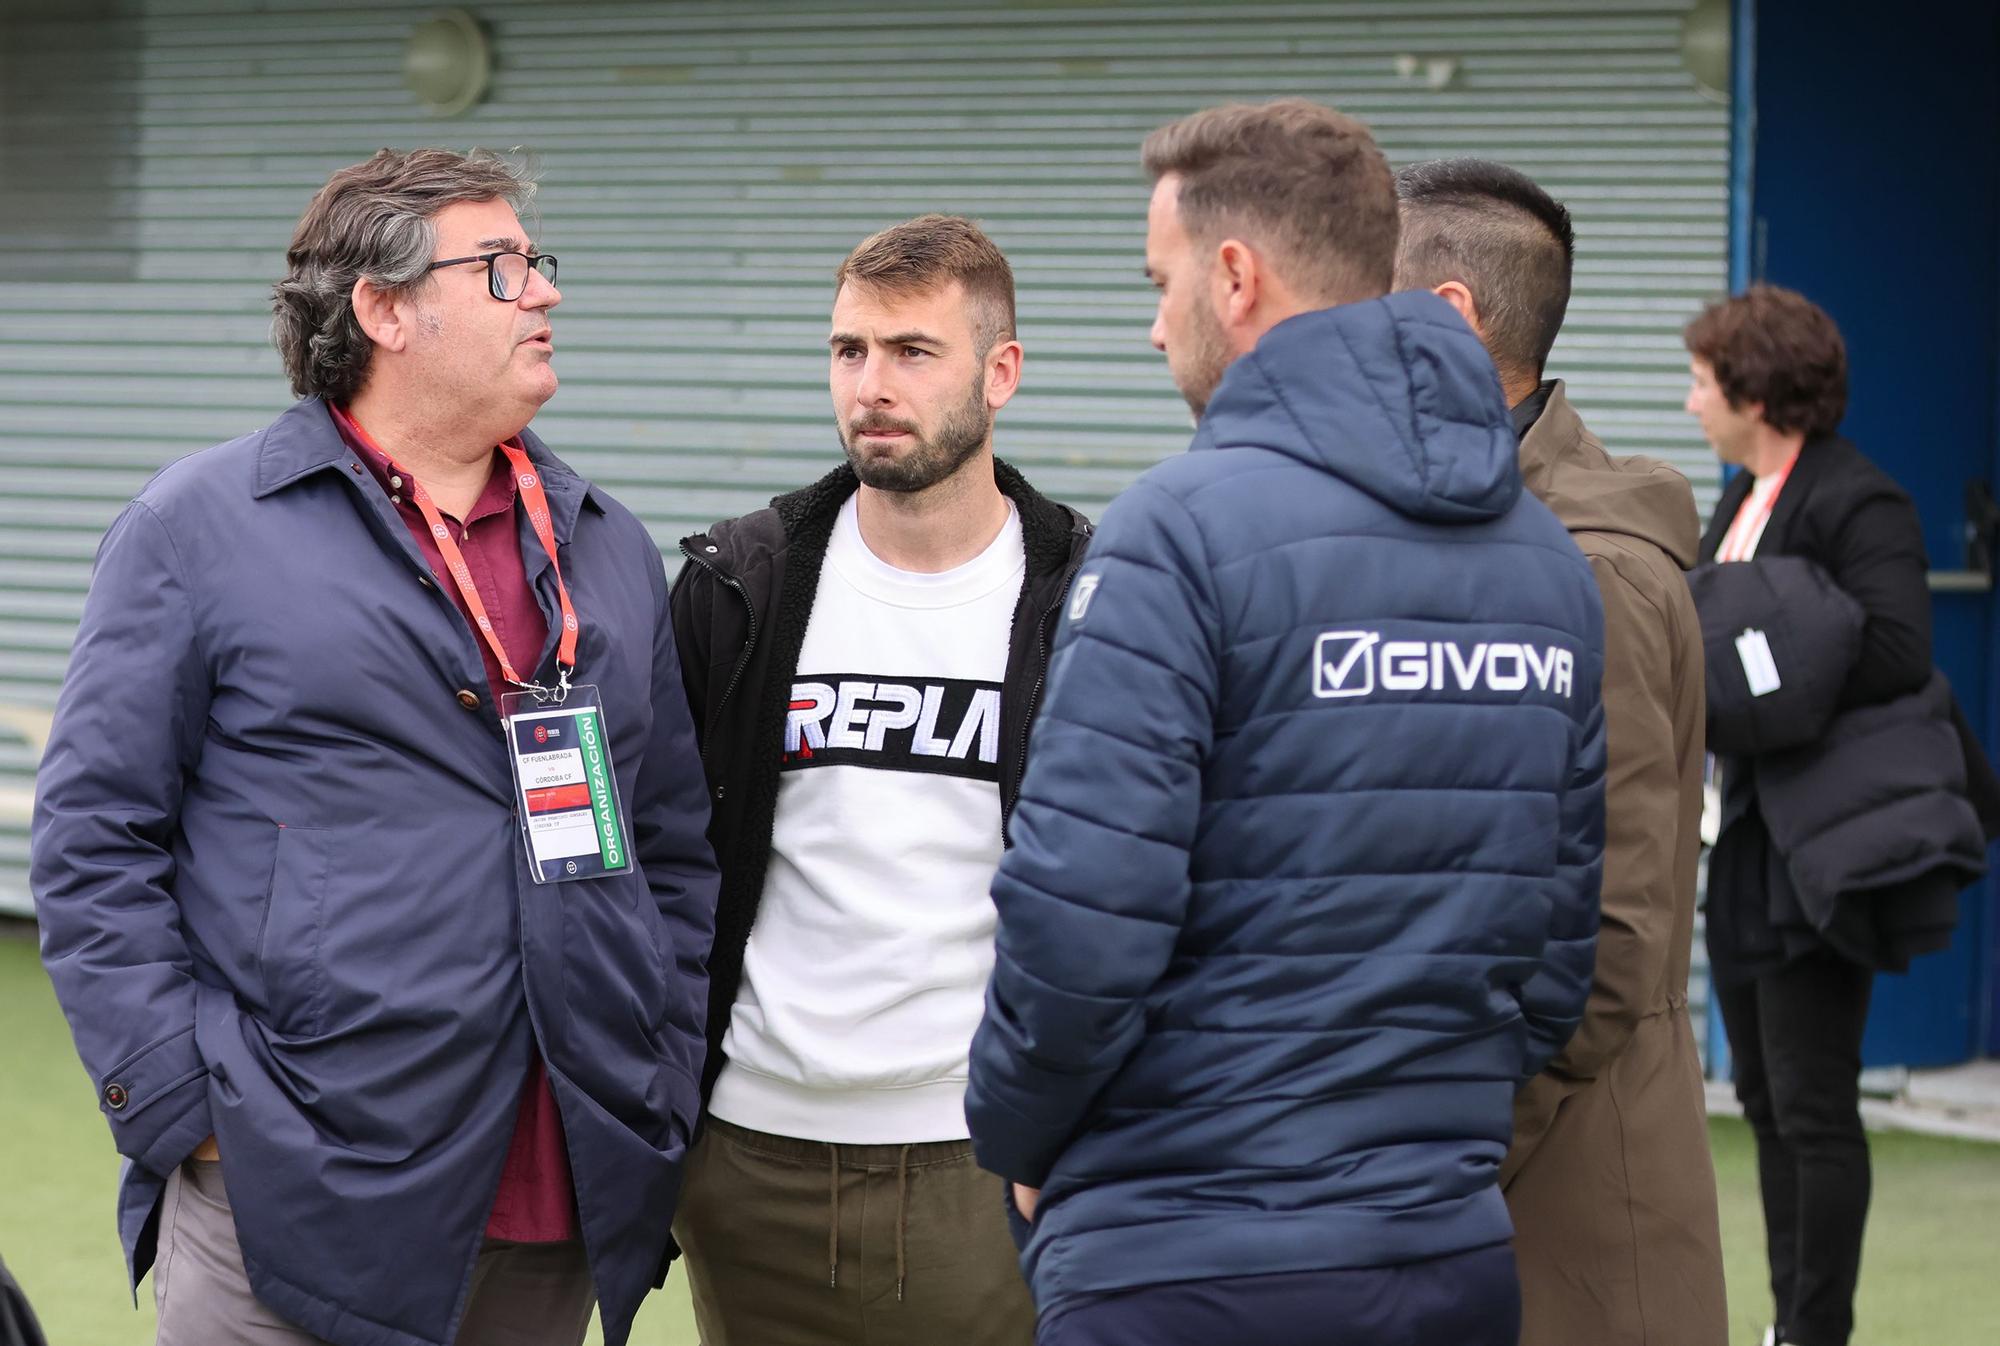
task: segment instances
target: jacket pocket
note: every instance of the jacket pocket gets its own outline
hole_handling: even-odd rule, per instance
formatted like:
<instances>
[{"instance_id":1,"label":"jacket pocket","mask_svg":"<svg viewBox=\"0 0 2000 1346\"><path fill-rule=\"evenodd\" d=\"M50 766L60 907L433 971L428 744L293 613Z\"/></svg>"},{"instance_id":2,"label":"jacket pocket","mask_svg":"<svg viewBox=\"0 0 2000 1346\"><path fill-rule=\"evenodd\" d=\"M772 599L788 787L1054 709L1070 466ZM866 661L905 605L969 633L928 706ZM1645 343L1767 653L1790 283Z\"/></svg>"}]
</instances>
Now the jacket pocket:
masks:
<instances>
[{"instance_id":1,"label":"jacket pocket","mask_svg":"<svg viewBox=\"0 0 2000 1346\"><path fill-rule=\"evenodd\" d=\"M322 958L325 929L325 908L331 864L330 833L327 829L279 825L274 861L258 945L258 962L272 1027L289 1035L313 1036L322 1030L328 986Z\"/></svg>"},{"instance_id":2,"label":"jacket pocket","mask_svg":"<svg viewBox=\"0 0 2000 1346\"><path fill-rule=\"evenodd\" d=\"M659 994L656 1002L649 1007L653 1035L656 1040L668 1032L678 1006L685 1016L684 991L678 972L674 939L648 888L641 885L639 891L643 919L651 936L653 959L651 970L656 975Z\"/></svg>"}]
</instances>

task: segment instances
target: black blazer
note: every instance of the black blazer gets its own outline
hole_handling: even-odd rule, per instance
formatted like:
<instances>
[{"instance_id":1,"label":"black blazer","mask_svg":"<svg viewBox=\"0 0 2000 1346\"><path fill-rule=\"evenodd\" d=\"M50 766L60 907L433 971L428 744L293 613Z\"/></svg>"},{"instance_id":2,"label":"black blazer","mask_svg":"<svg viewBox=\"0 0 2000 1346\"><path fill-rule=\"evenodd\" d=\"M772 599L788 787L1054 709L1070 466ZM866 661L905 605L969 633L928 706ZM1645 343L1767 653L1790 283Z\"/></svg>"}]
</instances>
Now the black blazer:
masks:
<instances>
[{"instance_id":1,"label":"black blazer","mask_svg":"<svg viewBox=\"0 0 2000 1346\"><path fill-rule=\"evenodd\" d=\"M2000 820L1993 775L1941 678L1933 682L1927 564L1917 513L1908 495L1845 439L1831 436L1807 443L1778 498L1755 557L1800 556L1817 564L1863 611L1860 647L1839 693L1838 714L1821 741L1782 753L1733 758L1724 773L1723 830L1710 866L1710 943L1713 966L1749 969L1801 951L1804 931L1865 966L1902 970L1913 955L1943 946L1957 916L1957 890L1983 869L1982 827ZM1753 483L1740 473L1723 492L1701 543L1700 560L1710 562ZM1760 810L1759 827L1737 827L1754 799ZM1768 845L1783 859L1774 869L1765 856ZM1925 836L1911 819L1944 831ZM1728 929L1718 946L1717 919Z\"/></svg>"},{"instance_id":2,"label":"black blazer","mask_svg":"<svg viewBox=\"0 0 2000 1346\"><path fill-rule=\"evenodd\" d=\"M1860 603L1865 619L1860 651L1839 698L1839 708L1879 704L1923 689L1932 674L1931 604L1926 578L1928 566L1918 514L1908 494L1843 437L1831 436L1808 441L1780 494L1755 554L1760 558L1782 555L1802 556L1820 565L1839 588ZM1738 473L1725 489L1700 543L1699 560L1710 562L1754 481L1748 473Z\"/></svg>"}]
</instances>

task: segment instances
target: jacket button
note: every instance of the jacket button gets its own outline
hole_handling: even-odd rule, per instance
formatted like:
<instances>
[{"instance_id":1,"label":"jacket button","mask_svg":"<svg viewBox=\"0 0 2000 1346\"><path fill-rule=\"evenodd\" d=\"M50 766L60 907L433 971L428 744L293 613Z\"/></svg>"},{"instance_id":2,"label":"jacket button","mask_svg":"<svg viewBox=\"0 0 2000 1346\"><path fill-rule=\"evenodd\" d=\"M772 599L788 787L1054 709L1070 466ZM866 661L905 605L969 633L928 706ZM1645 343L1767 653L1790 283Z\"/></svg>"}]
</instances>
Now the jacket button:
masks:
<instances>
[{"instance_id":1,"label":"jacket button","mask_svg":"<svg viewBox=\"0 0 2000 1346\"><path fill-rule=\"evenodd\" d=\"M103 1092L103 1098L107 1107L114 1111L123 1110L129 1101L129 1095L125 1086L116 1083L106 1085Z\"/></svg>"},{"instance_id":2,"label":"jacket button","mask_svg":"<svg viewBox=\"0 0 2000 1346\"><path fill-rule=\"evenodd\" d=\"M725 795L725 786L721 785L717 785L714 790L716 800L722 800Z\"/></svg>"},{"instance_id":3,"label":"jacket button","mask_svg":"<svg viewBox=\"0 0 2000 1346\"><path fill-rule=\"evenodd\" d=\"M456 697L460 704L468 709L476 709L479 705L479 696L470 689L461 689L456 693Z\"/></svg>"}]
</instances>

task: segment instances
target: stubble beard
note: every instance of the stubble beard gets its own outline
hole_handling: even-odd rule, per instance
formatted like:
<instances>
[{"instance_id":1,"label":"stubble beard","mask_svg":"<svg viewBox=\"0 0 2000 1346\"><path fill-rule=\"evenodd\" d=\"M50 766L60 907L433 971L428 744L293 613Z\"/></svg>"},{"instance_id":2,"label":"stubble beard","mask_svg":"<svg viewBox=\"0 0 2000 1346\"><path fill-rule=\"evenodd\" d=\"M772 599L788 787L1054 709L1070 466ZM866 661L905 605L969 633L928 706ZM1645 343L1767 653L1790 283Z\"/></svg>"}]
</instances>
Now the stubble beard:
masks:
<instances>
[{"instance_id":1,"label":"stubble beard","mask_svg":"<svg viewBox=\"0 0 2000 1346\"><path fill-rule=\"evenodd\" d=\"M1182 335L1180 360L1170 362L1170 372L1189 407L1195 422L1199 422L1233 358L1219 320L1212 306L1204 300L1196 303L1191 313L1188 331Z\"/></svg>"}]
</instances>

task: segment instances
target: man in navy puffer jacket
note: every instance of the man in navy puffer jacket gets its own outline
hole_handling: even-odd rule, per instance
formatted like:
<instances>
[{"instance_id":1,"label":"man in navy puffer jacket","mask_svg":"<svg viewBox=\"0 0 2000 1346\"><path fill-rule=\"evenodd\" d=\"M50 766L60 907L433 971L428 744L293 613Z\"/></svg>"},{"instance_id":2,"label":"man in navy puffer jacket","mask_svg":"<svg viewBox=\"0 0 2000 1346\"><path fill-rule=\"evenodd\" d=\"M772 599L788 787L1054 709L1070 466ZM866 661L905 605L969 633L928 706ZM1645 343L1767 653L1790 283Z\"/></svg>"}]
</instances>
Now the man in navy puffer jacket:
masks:
<instances>
[{"instance_id":1,"label":"man in navy puffer jacket","mask_svg":"<svg viewBox=\"0 0 2000 1346\"><path fill-rule=\"evenodd\" d=\"M1316 104L1293 101L1206 111L1154 133L1144 159L1156 179L1146 258L1162 297L1153 337L1200 420L1190 453L1153 468L1107 512L1073 588L1006 856L997 877L998 959L973 1051L967 1110L980 1163L1014 1182L1044 1346L1180 1342L1513 1345L1520 1315L1505 1206L1496 1185L1516 1086L1546 1065L1578 1023L1592 975L1602 834L1601 609L1590 569L1554 516L1522 489L1509 411L1480 341L1441 299L1387 292L1398 224L1390 171L1363 126Z\"/></svg>"}]
</instances>

